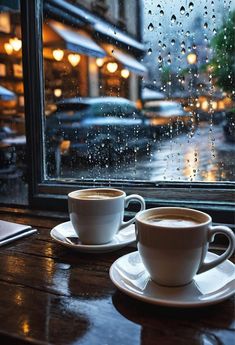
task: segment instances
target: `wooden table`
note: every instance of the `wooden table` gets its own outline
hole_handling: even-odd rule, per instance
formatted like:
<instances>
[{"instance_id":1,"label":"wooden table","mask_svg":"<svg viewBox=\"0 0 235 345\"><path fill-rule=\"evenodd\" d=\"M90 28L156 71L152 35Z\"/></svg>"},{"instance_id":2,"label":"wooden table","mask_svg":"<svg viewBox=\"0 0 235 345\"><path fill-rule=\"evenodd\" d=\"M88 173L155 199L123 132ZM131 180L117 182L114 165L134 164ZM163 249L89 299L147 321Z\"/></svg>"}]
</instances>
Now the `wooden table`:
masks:
<instances>
[{"instance_id":1,"label":"wooden table","mask_svg":"<svg viewBox=\"0 0 235 345\"><path fill-rule=\"evenodd\" d=\"M19 218L0 214L2 219L38 226L38 233L26 239L22 239L0 248L0 345L9 344L13 345L24 344L71 344L104 345L108 344L133 345L151 345L156 344L161 345L222 344L233 345L235 340L234 327L234 297L216 305L204 308L194 309L181 309L165 308L146 304L131 298L118 291L109 278L109 267L117 258L136 249L126 248L112 253L95 255L73 252L58 244L50 238L49 231L54 225L61 222L39 217Z\"/></svg>"}]
</instances>

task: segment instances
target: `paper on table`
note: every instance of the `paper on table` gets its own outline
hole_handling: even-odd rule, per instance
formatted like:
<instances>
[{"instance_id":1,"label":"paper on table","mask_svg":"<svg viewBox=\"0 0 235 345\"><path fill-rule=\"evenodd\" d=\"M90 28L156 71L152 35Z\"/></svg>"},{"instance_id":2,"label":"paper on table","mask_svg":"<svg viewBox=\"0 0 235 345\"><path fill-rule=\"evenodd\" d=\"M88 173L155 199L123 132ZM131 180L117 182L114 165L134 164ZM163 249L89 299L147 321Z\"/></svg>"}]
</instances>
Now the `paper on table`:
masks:
<instances>
[{"instance_id":1,"label":"paper on table","mask_svg":"<svg viewBox=\"0 0 235 345\"><path fill-rule=\"evenodd\" d=\"M28 225L24 225L6 221L0 220L0 246L8 243L15 240L20 238L31 234L36 232L37 231L36 229L32 229L32 227Z\"/></svg>"}]
</instances>

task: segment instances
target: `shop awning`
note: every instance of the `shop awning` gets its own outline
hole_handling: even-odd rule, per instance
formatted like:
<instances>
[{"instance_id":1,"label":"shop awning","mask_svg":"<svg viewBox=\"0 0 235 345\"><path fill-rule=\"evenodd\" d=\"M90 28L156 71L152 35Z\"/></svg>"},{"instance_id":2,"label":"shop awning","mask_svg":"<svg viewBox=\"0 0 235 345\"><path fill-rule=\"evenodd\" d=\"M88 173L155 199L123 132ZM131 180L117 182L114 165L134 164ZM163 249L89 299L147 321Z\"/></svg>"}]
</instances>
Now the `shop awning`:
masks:
<instances>
[{"instance_id":1,"label":"shop awning","mask_svg":"<svg viewBox=\"0 0 235 345\"><path fill-rule=\"evenodd\" d=\"M96 33L100 33L105 36L109 37L114 40L115 40L116 43L120 42L130 47L133 47L141 51L144 51L144 45L140 42L127 35L126 32L121 32L118 28L114 26L109 23L98 21L100 22L95 23L94 25L94 29Z\"/></svg>"},{"instance_id":2,"label":"shop awning","mask_svg":"<svg viewBox=\"0 0 235 345\"><path fill-rule=\"evenodd\" d=\"M165 97L164 93L154 90L150 89L146 87L144 89L143 87L142 94L142 100L145 101L154 100L158 100L165 99Z\"/></svg>"},{"instance_id":3,"label":"shop awning","mask_svg":"<svg viewBox=\"0 0 235 345\"><path fill-rule=\"evenodd\" d=\"M135 39L130 36L124 31L121 30L117 27L102 19L90 11L83 8L78 5L71 4L70 2L63 0L47 0L45 7L49 4L51 8L59 8L67 15L71 16L80 20L84 23L88 25L93 28L94 32L97 37L104 36L105 40L113 43L114 44L120 43L124 44L129 47L139 50L140 52L144 52L145 50L144 44L136 39Z\"/></svg>"},{"instance_id":4,"label":"shop awning","mask_svg":"<svg viewBox=\"0 0 235 345\"><path fill-rule=\"evenodd\" d=\"M94 41L92 39L87 33L81 30L77 31L72 30L66 26L60 23L55 22L51 22L47 24L47 28L45 28L44 33L44 40L45 46L56 47L64 46L64 48L74 52L90 56L97 57L102 57L106 56L105 51ZM59 45L57 44L62 43Z\"/></svg>"},{"instance_id":5,"label":"shop awning","mask_svg":"<svg viewBox=\"0 0 235 345\"><path fill-rule=\"evenodd\" d=\"M11 91L1 86L0 87L0 100L9 101L7 100L11 101L9 100L14 100L16 97L15 93L14 93Z\"/></svg>"},{"instance_id":6,"label":"shop awning","mask_svg":"<svg viewBox=\"0 0 235 345\"><path fill-rule=\"evenodd\" d=\"M137 60L136 59L136 58L131 55L116 48L112 46L109 46L107 49L109 55L113 57L120 62L129 70L139 75L143 75L147 73L147 71L146 67Z\"/></svg>"}]
</instances>

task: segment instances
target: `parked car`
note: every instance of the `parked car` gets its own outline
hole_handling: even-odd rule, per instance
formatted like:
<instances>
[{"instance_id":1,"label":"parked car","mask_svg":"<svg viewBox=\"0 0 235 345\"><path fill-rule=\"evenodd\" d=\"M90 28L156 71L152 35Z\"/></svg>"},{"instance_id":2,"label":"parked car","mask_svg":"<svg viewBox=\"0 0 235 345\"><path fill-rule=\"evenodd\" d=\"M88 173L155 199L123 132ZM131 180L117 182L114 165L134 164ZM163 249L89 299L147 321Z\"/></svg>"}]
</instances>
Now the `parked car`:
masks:
<instances>
[{"instance_id":1,"label":"parked car","mask_svg":"<svg viewBox=\"0 0 235 345\"><path fill-rule=\"evenodd\" d=\"M227 112L226 115L223 126L225 136L227 141L231 142L235 142L235 109L234 109Z\"/></svg>"},{"instance_id":2,"label":"parked car","mask_svg":"<svg viewBox=\"0 0 235 345\"><path fill-rule=\"evenodd\" d=\"M185 111L180 103L174 101L164 100L158 100L156 101L152 101L146 102L143 110L145 115L150 121L152 127L152 131L162 134L166 133L170 130L174 132L179 131L186 130L190 129L193 121L192 116L191 118L190 113Z\"/></svg>"},{"instance_id":3,"label":"parked car","mask_svg":"<svg viewBox=\"0 0 235 345\"><path fill-rule=\"evenodd\" d=\"M205 122L209 122L215 124L219 124L225 120L226 115L224 111L218 111L216 110L212 112L206 111L200 110L202 109L196 109L195 111L197 124L198 123Z\"/></svg>"},{"instance_id":4,"label":"parked car","mask_svg":"<svg viewBox=\"0 0 235 345\"><path fill-rule=\"evenodd\" d=\"M46 118L46 139L48 156L55 157L58 166L58 161L64 156L75 161L76 159L97 160L104 163L108 161L110 162L120 158L125 154L138 150L146 150L147 145L149 145L149 122L144 116L142 112L137 109L134 103L126 99L117 97L100 97L98 98L78 98L66 99L57 103L57 110Z\"/></svg>"}]
</instances>

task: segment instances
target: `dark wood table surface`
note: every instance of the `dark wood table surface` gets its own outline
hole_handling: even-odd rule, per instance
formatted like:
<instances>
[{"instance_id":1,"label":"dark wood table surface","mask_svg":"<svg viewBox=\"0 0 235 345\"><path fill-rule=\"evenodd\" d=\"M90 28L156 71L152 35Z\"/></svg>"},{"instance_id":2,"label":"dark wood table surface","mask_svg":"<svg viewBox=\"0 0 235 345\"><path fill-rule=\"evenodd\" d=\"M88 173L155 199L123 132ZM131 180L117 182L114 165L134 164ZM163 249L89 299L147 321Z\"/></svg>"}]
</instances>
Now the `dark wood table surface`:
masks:
<instances>
[{"instance_id":1,"label":"dark wood table surface","mask_svg":"<svg viewBox=\"0 0 235 345\"><path fill-rule=\"evenodd\" d=\"M0 219L33 225L38 228L38 233L24 239L19 240L0 248L0 344L71 344L129 345L133 344L150 345L154 344L163 345L167 344L186 345L205 345L224 344L231 345L235 343L234 301L233 297L221 303L208 307L192 309L178 309L155 306L144 303L131 298L116 289L109 277L109 267L119 257L136 249L126 248L115 252L103 254L83 254L72 251L58 244L50 238L49 230L61 221L47 218L35 217L19 217L0 214Z\"/></svg>"}]
</instances>

